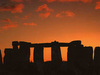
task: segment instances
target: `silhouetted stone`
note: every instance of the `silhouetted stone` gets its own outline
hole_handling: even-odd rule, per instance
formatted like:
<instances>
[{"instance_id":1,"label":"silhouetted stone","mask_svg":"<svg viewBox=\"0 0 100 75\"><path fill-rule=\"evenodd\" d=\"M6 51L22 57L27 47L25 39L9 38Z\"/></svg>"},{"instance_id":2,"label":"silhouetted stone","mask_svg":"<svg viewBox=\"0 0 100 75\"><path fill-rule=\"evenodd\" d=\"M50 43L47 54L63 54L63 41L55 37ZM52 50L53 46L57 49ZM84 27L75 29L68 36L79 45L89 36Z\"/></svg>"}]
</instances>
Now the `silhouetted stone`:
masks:
<instances>
[{"instance_id":1,"label":"silhouetted stone","mask_svg":"<svg viewBox=\"0 0 100 75\"><path fill-rule=\"evenodd\" d=\"M18 41L14 41L12 42L13 50L18 50Z\"/></svg>"},{"instance_id":2,"label":"silhouetted stone","mask_svg":"<svg viewBox=\"0 0 100 75\"><path fill-rule=\"evenodd\" d=\"M83 50L83 46L82 45L78 46L76 46L72 45L68 47L68 52L67 57L68 61L73 63L76 62L80 61L82 53L81 51Z\"/></svg>"},{"instance_id":3,"label":"silhouetted stone","mask_svg":"<svg viewBox=\"0 0 100 75\"><path fill-rule=\"evenodd\" d=\"M4 68L2 63L2 59L1 50L0 51L0 75L2 75L2 69Z\"/></svg>"},{"instance_id":4,"label":"silhouetted stone","mask_svg":"<svg viewBox=\"0 0 100 75\"><path fill-rule=\"evenodd\" d=\"M95 49L94 56L94 61L96 65L100 66L100 47L96 47Z\"/></svg>"},{"instance_id":5,"label":"silhouetted stone","mask_svg":"<svg viewBox=\"0 0 100 75\"><path fill-rule=\"evenodd\" d=\"M10 49L5 49L5 55L4 60L4 64L8 64L9 65L14 64L16 59L15 58L14 54L14 50L9 48Z\"/></svg>"},{"instance_id":6,"label":"silhouetted stone","mask_svg":"<svg viewBox=\"0 0 100 75\"><path fill-rule=\"evenodd\" d=\"M51 43L45 43L33 44L26 42L19 42L16 41L12 42L13 49L11 48L5 49L4 65L2 64L3 66L1 71L1 65L0 68L0 75L68 75L66 74L71 75L100 75L100 47L96 47L95 50L95 55L94 59L95 65L94 65L92 57L93 53L93 48L91 47L83 47L85 46L81 45L81 41L73 41L69 43L59 43L55 41ZM43 57L43 47L51 47L51 55L52 61L46 62L44 62ZM68 55L67 53L68 61L63 63L61 55L60 46L65 47L69 46L68 47ZM30 55L30 47L34 47L34 63L30 63L29 61ZM2 62L1 53L0 51L0 63ZM20 47L18 50L18 46Z\"/></svg>"},{"instance_id":7,"label":"silhouetted stone","mask_svg":"<svg viewBox=\"0 0 100 75\"><path fill-rule=\"evenodd\" d=\"M69 46L80 46L81 45L81 41L79 40L74 41L70 42Z\"/></svg>"},{"instance_id":8,"label":"silhouetted stone","mask_svg":"<svg viewBox=\"0 0 100 75\"><path fill-rule=\"evenodd\" d=\"M20 46L19 51L19 62L22 63L29 63L30 53L30 44L32 43L23 42L19 42Z\"/></svg>"},{"instance_id":9,"label":"silhouetted stone","mask_svg":"<svg viewBox=\"0 0 100 75\"><path fill-rule=\"evenodd\" d=\"M89 63L93 62L93 48L91 47L84 47L83 50L83 54L84 52L82 59L83 57L84 61Z\"/></svg>"},{"instance_id":10,"label":"silhouetted stone","mask_svg":"<svg viewBox=\"0 0 100 75\"><path fill-rule=\"evenodd\" d=\"M0 65L2 65L2 60L1 49L0 52Z\"/></svg>"},{"instance_id":11,"label":"silhouetted stone","mask_svg":"<svg viewBox=\"0 0 100 75\"><path fill-rule=\"evenodd\" d=\"M96 47L94 53L94 61L95 71L97 75L100 75L100 47Z\"/></svg>"},{"instance_id":12,"label":"silhouetted stone","mask_svg":"<svg viewBox=\"0 0 100 75\"><path fill-rule=\"evenodd\" d=\"M55 41L53 43L52 41L51 54L51 58L53 62L62 62L61 52L59 43Z\"/></svg>"},{"instance_id":13,"label":"silhouetted stone","mask_svg":"<svg viewBox=\"0 0 100 75\"><path fill-rule=\"evenodd\" d=\"M93 52L93 51L92 47L83 47L83 45L79 45L81 46L69 46L68 51L68 62L73 63L78 67L78 66L84 68L85 68L89 67L93 60L92 58Z\"/></svg>"},{"instance_id":14,"label":"silhouetted stone","mask_svg":"<svg viewBox=\"0 0 100 75\"><path fill-rule=\"evenodd\" d=\"M39 62L43 62L44 61L43 56L43 47L39 45L37 46L35 46L34 49L34 61L35 63Z\"/></svg>"}]
</instances>

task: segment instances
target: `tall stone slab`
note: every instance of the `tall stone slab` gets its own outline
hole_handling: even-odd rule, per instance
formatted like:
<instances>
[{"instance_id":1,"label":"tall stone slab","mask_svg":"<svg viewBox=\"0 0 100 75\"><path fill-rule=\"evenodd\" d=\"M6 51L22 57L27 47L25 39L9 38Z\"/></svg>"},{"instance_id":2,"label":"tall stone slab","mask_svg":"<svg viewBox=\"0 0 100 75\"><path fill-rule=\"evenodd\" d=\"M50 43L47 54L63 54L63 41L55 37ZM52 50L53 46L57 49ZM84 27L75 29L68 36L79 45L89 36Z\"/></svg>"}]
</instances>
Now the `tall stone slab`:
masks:
<instances>
[{"instance_id":1,"label":"tall stone slab","mask_svg":"<svg viewBox=\"0 0 100 75\"><path fill-rule=\"evenodd\" d=\"M44 61L43 56L43 47L39 45L38 45L34 47L34 61L35 63L39 62L43 62Z\"/></svg>"},{"instance_id":2,"label":"tall stone slab","mask_svg":"<svg viewBox=\"0 0 100 75\"><path fill-rule=\"evenodd\" d=\"M94 63L96 74L100 75L100 47L96 47L94 53Z\"/></svg>"},{"instance_id":3,"label":"tall stone slab","mask_svg":"<svg viewBox=\"0 0 100 75\"><path fill-rule=\"evenodd\" d=\"M91 47L83 47L83 45L74 45L72 46L73 45L69 46L68 51L68 55L67 53L68 57L67 55L68 59L68 62L72 63L78 66L86 68L89 67L93 60L92 58L93 52L93 48Z\"/></svg>"},{"instance_id":4,"label":"tall stone slab","mask_svg":"<svg viewBox=\"0 0 100 75\"><path fill-rule=\"evenodd\" d=\"M82 52L83 54L82 57L83 55L82 59L84 60L84 64L85 62L89 63L93 62L93 49L90 45L90 47L85 47L83 48L83 52Z\"/></svg>"},{"instance_id":5,"label":"tall stone slab","mask_svg":"<svg viewBox=\"0 0 100 75\"><path fill-rule=\"evenodd\" d=\"M18 50L18 45L19 45L18 41L14 41L12 42L13 50Z\"/></svg>"},{"instance_id":6,"label":"tall stone slab","mask_svg":"<svg viewBox=\"0 0 100 75\"><path fill-rule=\"evenodd\" d=\"M53 62L62 62L61 52L59 43L55 41L53 43L52 41L51 54L51 58Z\"/></svg>"},{"instance_id":7,"label":"tall stone slab","mask_svg":"<svg viewBox=\"0 0 100 75\"><path fill-rule=\"evenodd\" d=\"M15 57L14 54L15 54L13 50L14 49L6 48L5 51L4 64L6 64L11 65L15 63L16 58L13 57Z\"/></svg>"},{"instance_id":8,"label":"tall stone slab","mask_svg":"<svg viewBox=\"0 0 100 75\"><path fill-rule=\"evenodd\" d=\"M68 52L67 56L68 62L78 62L79 60L80 59L82 58L80 57L82 53L80 52L84 49L81 49L84 47L80 45L78 46L72 46L72 45L68 47Z\"/></svg>"},{"instance_id":9,"label":"tall stone slab","mask_svg":"<svg viewBox=\"0 0 100 75\"><path fill-rule=\"evenodd\" d=\"M96 47L95 50L94 55L94 59L95 65L100 66L100 47Z\"/></svg>"},{"instance_id":10,"label":"tall stone slab","mask_svg":"<svg viewBox=\"0 0 100 75\"><path fill-rule=\"evenodd\" d=\"M79 40L75 40L77 41L73 41L69 43L69 46L80 46L81 45L81 41Z\"/></svg>"},{"instance_id":11,"label":"tall stone slab","mask_svg":"<svg viewBox=\"0 0 100 75\"><path fill-rule=\"evenodd\" d=\"M18 53L19 52L18 56L19 54L19 62L22 63L29 63L30 53L30 43L24 42L19 42L20 46Z\"/></svg>"},{"instance_id":12,"label":"tall stone slab","mask_svg":"<svg viewBox=\"0 0 100 75\"><path fill-rule=\"evenodd\" d=\"M2 65L2 58L1 49L0 52L0 65Z\"/></svg>"}]
</instances>

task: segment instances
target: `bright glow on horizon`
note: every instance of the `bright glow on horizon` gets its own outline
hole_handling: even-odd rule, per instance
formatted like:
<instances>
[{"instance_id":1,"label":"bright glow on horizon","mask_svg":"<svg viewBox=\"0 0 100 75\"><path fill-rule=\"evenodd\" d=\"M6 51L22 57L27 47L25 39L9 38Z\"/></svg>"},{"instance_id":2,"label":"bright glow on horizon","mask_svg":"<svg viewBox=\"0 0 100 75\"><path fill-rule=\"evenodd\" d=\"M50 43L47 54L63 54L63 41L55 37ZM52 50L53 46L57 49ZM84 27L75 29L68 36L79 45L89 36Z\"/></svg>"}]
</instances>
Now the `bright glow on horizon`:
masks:
<instances>
[{"instance_id":1,"label":"bright glow on horizon","mask_svg":"<svg viewBox=\"0 0 100 75\"><path fill-rule=\"evenodd\" d=\"M60 47L61 51L62 61L67 61L67 55L68 47Z\"/></svg>"},{"instance_id":2,"label":"bright glow on horizon","mask_svg":"<svg viewBox=\"0 0 100 75\"><path fill-rule=\"evenodd\" d=\"M49 48L44 48L44 53L43 51L44 55L44 62L51 61L51 47L47 47Z\"/></svg>"}]
</instances>

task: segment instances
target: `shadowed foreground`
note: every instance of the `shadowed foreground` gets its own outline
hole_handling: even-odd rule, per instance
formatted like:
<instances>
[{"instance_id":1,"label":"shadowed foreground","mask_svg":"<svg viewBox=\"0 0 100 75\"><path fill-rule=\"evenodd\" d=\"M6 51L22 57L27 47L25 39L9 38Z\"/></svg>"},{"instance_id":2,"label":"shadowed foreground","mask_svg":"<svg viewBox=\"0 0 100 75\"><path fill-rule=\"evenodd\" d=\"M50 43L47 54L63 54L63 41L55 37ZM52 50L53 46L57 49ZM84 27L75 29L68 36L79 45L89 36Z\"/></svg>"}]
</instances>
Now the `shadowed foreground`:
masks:
<instances>
[{"instance_id":1,"label":"shadowed foreground","mask_svg":"<svg viewBox=\"0 0 100 75\"><path fill-rule=\"evenodd\" d=\"M100 47L97 47L95 48L94 61L92 57L93 55L93 48L91 47L84 47L81 43L81 41L73 41L69 43L60 43L55 41L50 43L45 43L33 44L25 42L19 42L15 41L12 43L13 47L12 49L5 49L4 65L3 63L2 65L2 59L0 56L0 75L100 75ZM43 55L43 47L51 47L51 55L52 61L46 62L44 62ZM68 51L67 56L68 61L63 63L61 55L60 47L68 47ZM30 63L29 61L30 53L30 48L33 47L34 47L34 63Z\"/></svg>"}]
</instances>

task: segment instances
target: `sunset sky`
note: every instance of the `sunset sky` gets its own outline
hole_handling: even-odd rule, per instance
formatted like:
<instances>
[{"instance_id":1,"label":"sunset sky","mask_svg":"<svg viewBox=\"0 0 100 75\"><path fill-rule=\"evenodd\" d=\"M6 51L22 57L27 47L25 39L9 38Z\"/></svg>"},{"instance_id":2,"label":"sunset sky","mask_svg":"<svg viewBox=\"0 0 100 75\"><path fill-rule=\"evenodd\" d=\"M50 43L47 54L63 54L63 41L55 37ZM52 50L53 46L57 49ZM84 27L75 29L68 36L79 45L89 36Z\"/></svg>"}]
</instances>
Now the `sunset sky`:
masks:
<instances>
[{"instance_id":1,"label":"sunset sky","mask_svg":"<svg viewBox=\"0 0 100 75\"><path fill-rule=\"evenodd\" d=\"M100 46L100 6L100 0L0 0L0 48L2 51L6 48L12 48L12 41L24 41L34 43L49 43L55 40L59 41L60 42L70 42L74 40L81 40L82 42L85 46L91 46L95 47L96 46ZM48 59L50 54L48 51L47 53L48 57L47 57ZM62 53L65 53L66 50L63 50ZM66 57L65 55L64 57Z\"/></svg>"}]
</instances>

